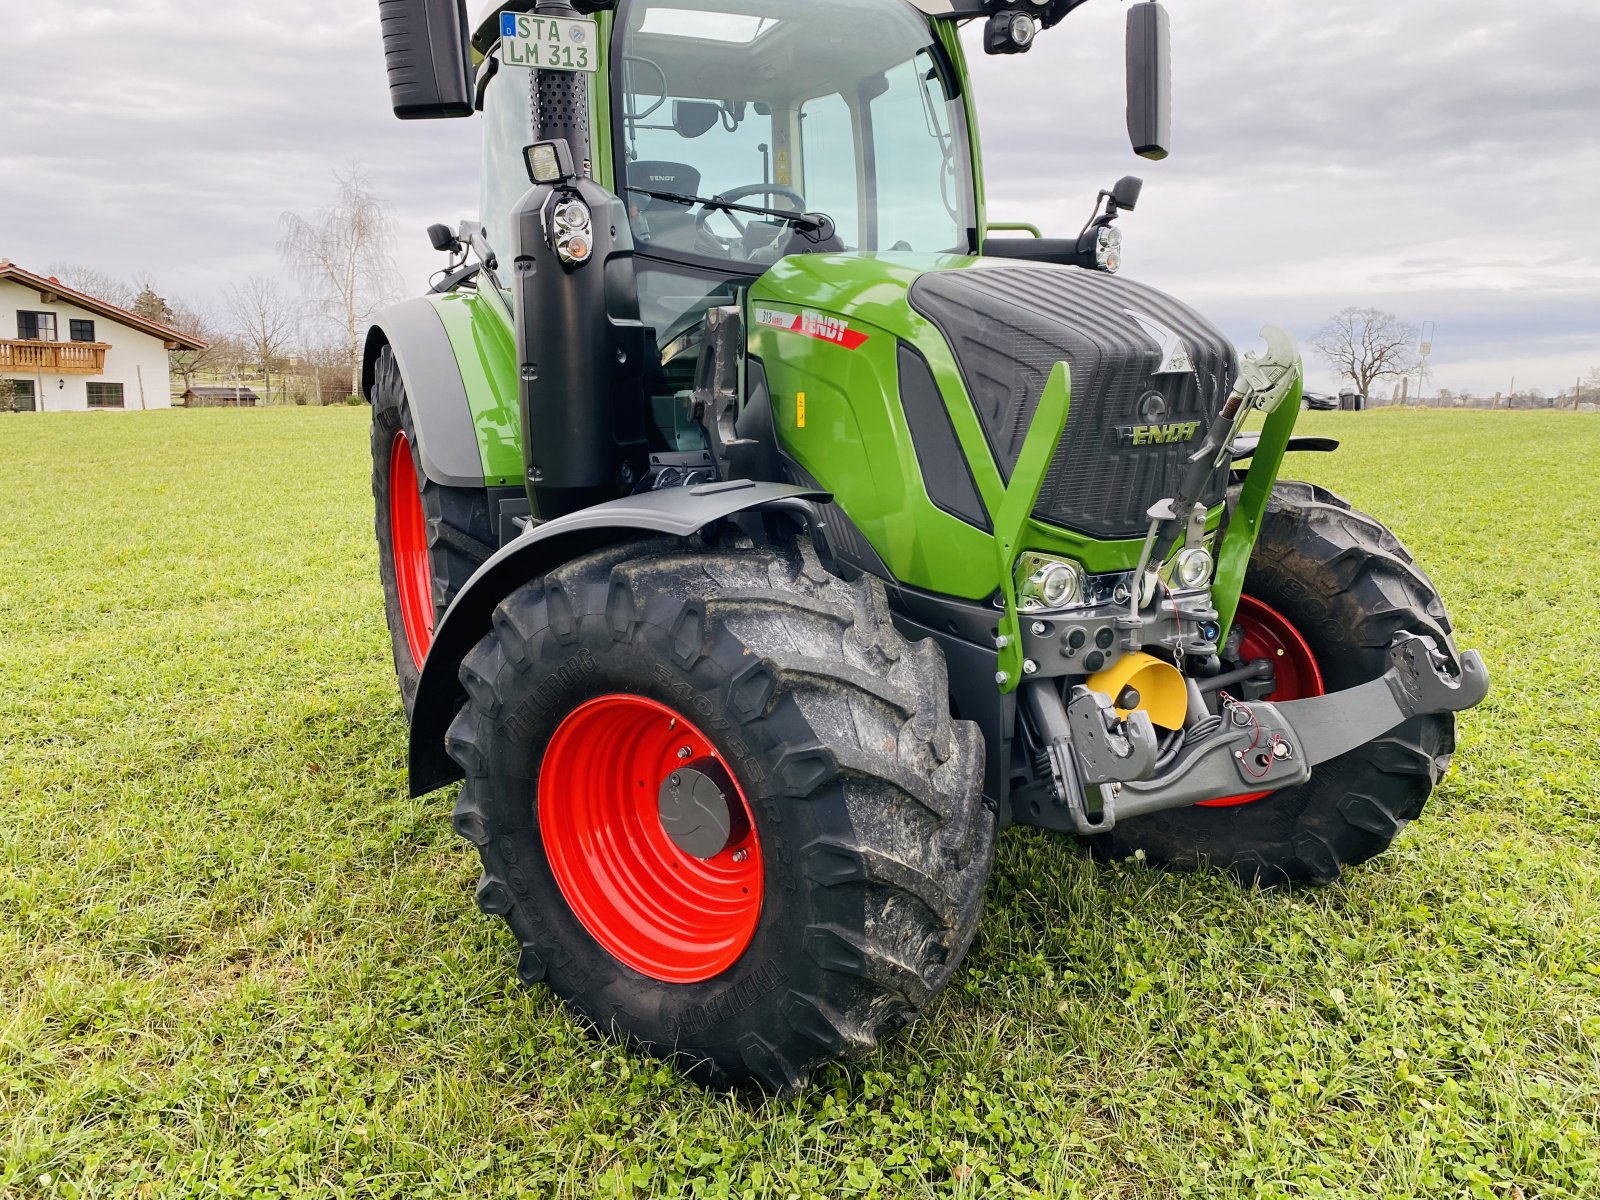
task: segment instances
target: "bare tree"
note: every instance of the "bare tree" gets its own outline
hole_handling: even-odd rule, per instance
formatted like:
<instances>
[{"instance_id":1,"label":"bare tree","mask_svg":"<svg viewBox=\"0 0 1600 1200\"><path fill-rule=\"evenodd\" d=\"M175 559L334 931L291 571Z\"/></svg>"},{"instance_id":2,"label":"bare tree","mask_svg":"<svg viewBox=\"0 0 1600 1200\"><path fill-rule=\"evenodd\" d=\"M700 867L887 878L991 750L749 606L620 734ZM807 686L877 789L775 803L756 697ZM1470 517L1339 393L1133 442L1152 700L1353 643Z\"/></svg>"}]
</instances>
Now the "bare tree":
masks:
<instances>
[{"instance_id":1,"label":"bare tree","mask_svg":"<svg viewBox=\"0 0 1600 1200\"><path fill-rule=\"evenodd\" d=\"M1310 342L1326 360L1346 378L1352 381L1359 392L1370 397L1373 384L1384 379L1401 379L1415 372L1418 366L1418 327L1400 321L1394 314L1375 309L1350 307L1332 318Z\"/></svg>"},{"instance_id":2,"label":"bare tree","mask_svg":"<svg viewBox=\"0 0 1600 1200\"><path fill-rule=\"evenodd\" d=\"M214 370L221 358L220 343L225 333L207 310L190 307L179 300L173 307L172 327L207 345L203 350L180 349L170 353L171 369L181 378L185 393L194 387L196 375Z\"/></svg>"},{"instance_id":3,"label":"bare tree","mask_svg":"<svg viewBox=\"0 0 1600 1200\"><path fill-rule=\"evenodd\" d=\"M1590 370L1575 390L1574 405L1574 411L1578 411L1586 400L1590 402L1600 402L1600 366Z\"/></svg>"},{"instance_id":4,"label":"bare tree","mask_svg":"<svg viewBox=\"0 0 1600 1200\"><path fill-rule=\"evenodd\" d=\"M228 309L238 335L263 374L266 393L262 401L270 402L272 373L290 344L296 329L296 309L273 279L253 275L240 285L228 287L226 294Z\"/></svg>"},{"instance_id":5,"label":"bare tree","mask_svg":"<svg viewBox=\"0 0 1600 1200\"><path fill-rule=\"evenodd\" d=\"M48 274L68 287L131 312L141 290L139 286L94 268L70 264L55 264L48 268Z\"/></svg>"},{"instance_id":6,"label":"bare tree","mask_svg":"<svg viewBox=\"0 0 1600 1200\"><path fill-rule=\"evenodd\" d=\"M283 215L279 248L329 324L340 332L352 395L360 391L362 335L373 317L397 292L396 271L390 254L394 239L391 222L362 168L353 165L347 173L335 173L340 192L334 204L307 219L291 212Z\"/></svg>"}]
</instances>

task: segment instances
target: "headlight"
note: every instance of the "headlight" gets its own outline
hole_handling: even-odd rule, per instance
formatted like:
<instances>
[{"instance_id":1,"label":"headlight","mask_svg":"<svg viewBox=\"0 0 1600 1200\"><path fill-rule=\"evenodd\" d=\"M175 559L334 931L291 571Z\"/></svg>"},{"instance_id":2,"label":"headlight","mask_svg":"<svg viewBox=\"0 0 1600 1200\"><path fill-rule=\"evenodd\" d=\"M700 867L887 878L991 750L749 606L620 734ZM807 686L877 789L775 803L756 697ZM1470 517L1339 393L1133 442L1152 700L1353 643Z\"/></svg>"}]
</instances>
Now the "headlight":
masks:
<instances>
[{"instance_id":1,"label":"headlight","mask_svg":"<svg viewBox=\"0 0 1600 1200\"><path fill-rule=\"evenodd\" d=\"M1099 230L1096 246L1096 261L1098 269L1106 273L1115 274L1120 270L1123 244L1121 229L1108 225Z\"/></svg>"},{"instance_id":2,"label":"headlight","mask_svg":"<svg viewBox=\"0 0 1600 1200\"><path fill-rule=\"evenodd\" d=\"M557 229L562 232L586 232L590 229L592 222L590 211L584 203L575 200L559 203L554 212L554 222Z\"/></svg>"},{"instance_id":3,"label":"headlight","mask_svg":"<svg viewBox=\"0 0 1600 1200\"><path fill-rule=\"evenodd\" d=\"M1179 590L1193 590L1205 587L1210 583L1214 569L1214 561L1211 554L1205 549L1196 548L1180 553L1173 563L1172 580Z\"/></svg>"},{"instance_id":4,"label":"headlight","mask_svg":"<svg viewBox=\"0 0 1600 1200\"><path fill-rule=\"evenodd\" d=\"M1030 554L1023 557L1018 568L1018 584L1019 606L1025 612L1048 611L1072 607L1084 603L1087 579L1083 568L1077 563Z\"/></svg>"}]
</instances>

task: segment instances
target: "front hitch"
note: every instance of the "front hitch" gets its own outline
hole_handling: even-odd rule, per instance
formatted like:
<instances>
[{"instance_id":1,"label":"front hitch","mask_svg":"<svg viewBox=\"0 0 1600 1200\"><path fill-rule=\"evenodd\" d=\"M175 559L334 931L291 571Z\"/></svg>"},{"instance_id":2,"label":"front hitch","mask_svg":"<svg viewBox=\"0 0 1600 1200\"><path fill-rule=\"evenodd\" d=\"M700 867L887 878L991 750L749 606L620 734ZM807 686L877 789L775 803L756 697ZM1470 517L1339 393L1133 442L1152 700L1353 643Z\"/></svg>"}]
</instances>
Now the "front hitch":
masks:
<instances>
[{"instance_id":1,"label":"front hitch","mask_svg":"<svg viewBox=\"0 0 1600 1200\"><path fill-rule=\"evenodd\" d=\"M1147 714L1135 711L1122 721L1106 698L1080 685L1068 704L1051 681L1029 681L1024 687L1024 698L1037 730L1046 743L1056 794L1080 835L1105 834L1121 821L1239 793L1269 793L1308 782L1315 767L1369 743L1414 717L1464 711L1484 701L1491 681L1480 653L1467 650L1456 668L1430 637L1401 633L1389 649L1390 668L1376 680L1339 693L1284 703L1227 701L1218 715L1191 724L1181 748L1166 763L1158 762L1156 736Z\"/></svg>"}]
</instances>

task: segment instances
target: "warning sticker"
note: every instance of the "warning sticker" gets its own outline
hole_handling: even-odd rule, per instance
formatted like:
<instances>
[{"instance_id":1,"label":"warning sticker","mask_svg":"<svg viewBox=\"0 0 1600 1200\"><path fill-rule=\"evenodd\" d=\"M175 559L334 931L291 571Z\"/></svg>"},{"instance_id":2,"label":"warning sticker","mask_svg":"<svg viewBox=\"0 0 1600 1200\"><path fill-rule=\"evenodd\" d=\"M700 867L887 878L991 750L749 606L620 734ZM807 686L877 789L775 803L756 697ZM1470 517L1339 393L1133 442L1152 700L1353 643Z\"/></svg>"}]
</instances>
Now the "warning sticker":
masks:
<instances>
[{"instance_id":1,"label":"warning sticker","mask_svg":"<svg viewBox=\"0 0 1600 1200\"><path fill-rule=\"evenodd\" d=\"M849 350L856 350L869 340L869 336L851 328L849 322L841 318L808 312L792 313L763 309L757 311L756 318L758 324L806 336L837 345Z\"/></svg>"}]
</instances>

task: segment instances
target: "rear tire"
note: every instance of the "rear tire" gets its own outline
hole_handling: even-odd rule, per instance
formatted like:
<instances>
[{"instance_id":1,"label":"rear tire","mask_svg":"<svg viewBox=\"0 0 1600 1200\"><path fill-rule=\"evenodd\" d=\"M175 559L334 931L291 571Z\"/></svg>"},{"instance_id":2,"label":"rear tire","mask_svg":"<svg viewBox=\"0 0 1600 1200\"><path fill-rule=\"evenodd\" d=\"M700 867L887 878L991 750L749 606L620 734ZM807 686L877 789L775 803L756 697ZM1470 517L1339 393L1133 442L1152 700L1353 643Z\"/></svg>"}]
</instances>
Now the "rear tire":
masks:
<instances>
[{"instance_id":1,"label":"rear tire","mask_svg":"<svg viewBox=\"0 0 1600 1200\"><path fill-rule=\"evenodd\" d=\"M668 540L617 547L579 560L509 596L460 674L470 699L449 731L448 751L466 775L454 823L481 855L480 908L505 918L520 944L519 978L547 984L594 1027L677 1064L706 1085L793 1093L823 1062L866 1054L883 1035L911 1021L952 976L975 935L991 860L997 818L982 802L983 746L977 727L951 719L945 661L933 642L908 643L894 628L880 583L845 583L822 570L807 542L790 549L704 549ZM728 942L729 921L715 920L715 945L698 946L702 931L671 890L675 882L711 869L734 872L730 854L701 862L661 846L642 858L632 847L661 833L655 777L621 785L658 823L620 838L603 823L579 823L597 847L588 868L615 873L598 887L573 881L572 806L619 802L557 761L575 726L616 700L675 723L693 762L717 759L744 800L750 824L725 844L760 856L737 862L753 882L749 929ZM607 779L628 746L589 737L594 778ZM622 961L660 960L664 926L677 932L686 955L648 973ZM712 895L703 907L724 913L726 896Z\"/></svg>"},{"instance_id":2,"label":"rear tire","mask_svg":"<svg viewBox=\"0 0 1600 1200\"><path fill-rule=\"evenodd\" d=\"M1447 772L1455 746L1455 716L1442 714L1412 719L1387 735L1317 768L1307 784L1233 807L1190 807L1130 820L1093 842L1098 854L1119 860L1141 853L1150 863L1173 869L1224 868L1248 885L1326 884L1338 879L1344 867L1364 862L1387 850L1409 821L1419 817L1434 786ZM1437 589L1392 532L1330 492L1310 484L1285 481L1274 489L1245 584L1245 593L1284 615L1309 646L1330 693L1372 681L1388 669L1388 648L1397 632L1428 635L1453 657L1451 624Z\"/></svg>"},{"instance_id":3,"label":"rear tire","mask_svg":"<svg viewBox=\"0 0 1600 1200\"><path fill-rule=\"evenodd\" d=\"M491 556L494 538L486 489L452 488L429 481L422 462L411 403L392 350L384 346L377 361L372 392L372 482L381 580L397 678L404 707L409 718L435 625L479 566Z\"/></svg>"}]
</instances>

